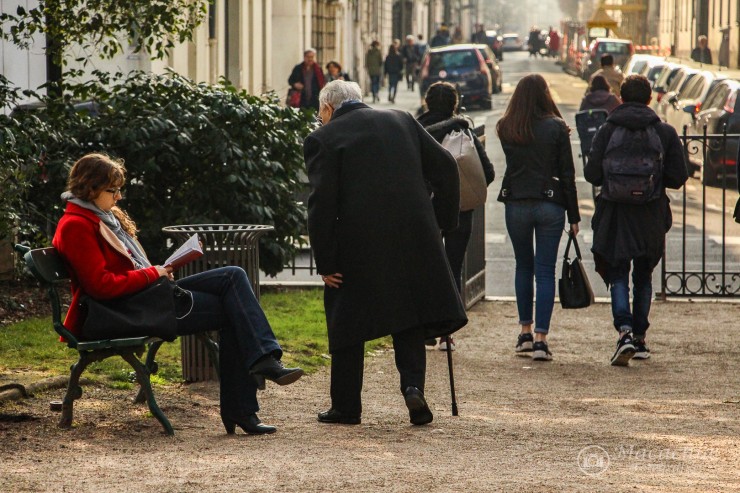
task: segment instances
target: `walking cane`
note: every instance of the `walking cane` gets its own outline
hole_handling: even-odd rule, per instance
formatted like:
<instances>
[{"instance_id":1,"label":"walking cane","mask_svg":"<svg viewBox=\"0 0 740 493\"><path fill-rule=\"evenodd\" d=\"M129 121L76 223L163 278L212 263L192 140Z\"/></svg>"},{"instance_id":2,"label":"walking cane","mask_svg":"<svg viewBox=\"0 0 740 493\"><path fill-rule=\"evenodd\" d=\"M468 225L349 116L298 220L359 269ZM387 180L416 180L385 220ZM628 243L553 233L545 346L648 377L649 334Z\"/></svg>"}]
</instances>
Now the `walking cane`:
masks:
<instances>
[{"instance_id":1,"label":"walking cane","mask_svg":"<svg viewBox=\"0 0 740 493\"><path fill-rule=\"evenodd\" d=\"M452 357L452 352L451 345L452 341L449 335L443 337L446 341L446 349L448 365L450 382L450 386L452 406L452 416L458 416L458 409L456 399L455 387L454 382L454 375Z\"/></svg>"}]
</instances>

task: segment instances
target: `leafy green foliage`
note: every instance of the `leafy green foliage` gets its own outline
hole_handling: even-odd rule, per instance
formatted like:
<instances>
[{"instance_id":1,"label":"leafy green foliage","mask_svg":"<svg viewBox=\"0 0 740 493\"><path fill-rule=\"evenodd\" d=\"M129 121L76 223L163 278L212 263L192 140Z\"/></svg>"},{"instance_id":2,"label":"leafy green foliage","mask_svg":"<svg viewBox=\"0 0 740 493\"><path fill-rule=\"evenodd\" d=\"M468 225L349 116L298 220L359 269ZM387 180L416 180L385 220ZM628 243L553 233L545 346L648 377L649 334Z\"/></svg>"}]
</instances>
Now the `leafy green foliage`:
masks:
<instances>
[{"instance_id":1,"label":"leafy green foliage","mask_svg":"<svg viewBox=\"0 0 740 493\"><path fill-rule=\"evenodd\" d=\"M225 81L215 86L195 82L173 73L162 75L134 73L126 77L110 79L104 74L98 74L98 79L77 87L77 93L61 99L41 98L46 105L42 112L16 112L16 127L31 132L31 140L45 151L44 167L36 170L30 181L34 192L28 196L28 206L51 216L39 221L38 228L51 234L45 223L54 224L63 212L59 196L64 189L69 168L76 159L89 152L102 152L125 160L129 180L122 205L139 225L141 242L154 262L166 258L165 241L161 229L164 225L214 223L268 224L275 227L275 233L262 238L260 253L261 267L269 274L278 273L305 228L305 208L293 198L300 189L299 176L303 168L302 141L312 128L312 115L281 106L275 96L257 97L237 90ZM80 97L92 98L96 104L83 107L69 102ZM21 157L25 163L40 154L30 147ZM37 122L44 122L38 130L33 127Z\"/></svg>"},{"instance_id":2,"label":"leafy green foliage","mask_svg":"<svg viewBox=\"0 0 740 493\"><path fill-rule=\"evenodd\" d=\"M193 30L206 16L209 0L110 0L40 0L35 8L17 7L16 13L8 12L0 13L0 22L4 27L0 32L0 36L21 47L29 47L33 37L43 33L50 41L46 47L47 53L51 54L58 65L65 63L65 48L75 44L87 53L95 52L109 58L122 51L121 39L125 37L137 52L145 51L157 58L163 58L174 43L191 40Z\"/></svg>"}]
</instances>

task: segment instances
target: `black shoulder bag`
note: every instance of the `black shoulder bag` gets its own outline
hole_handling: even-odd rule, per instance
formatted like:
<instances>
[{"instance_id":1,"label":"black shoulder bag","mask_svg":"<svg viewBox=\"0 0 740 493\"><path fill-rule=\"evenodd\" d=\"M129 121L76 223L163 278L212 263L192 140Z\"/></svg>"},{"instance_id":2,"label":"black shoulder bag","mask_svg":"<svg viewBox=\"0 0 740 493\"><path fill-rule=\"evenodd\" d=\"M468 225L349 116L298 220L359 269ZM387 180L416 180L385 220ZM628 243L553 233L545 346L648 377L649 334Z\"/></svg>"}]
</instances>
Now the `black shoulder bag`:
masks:
<instances>
[{"instance_id":1,"label":"black shoulder bag","mask_svg":"<svg viewBox=\"0 0 740 493\"><path fill-rule=\"evenodd\" d=\"M574 309L587 307L594 303L594 294L582 262L581 252L575 236L572 232L569 232L569 237L565 251L562 270L562 275L559 281L559 295L562 308L567 309ZM569 254L571 243L574 245L576 256L570 261Z\"/></svg>"},{"instance_id":2,"label":"black shoulder bag","mask_svg":"<svg viewBox=\"0 0 740 493\"><path fill-rule=\"evenodd\" d=\"M192 308L192 293L181 288L165 277L160 277L157 281L140 291L127 296L106 300L97 300L88 295L82 295L80 302L86 315L82 328L83 337L87 340L114 339L147 336L160 338L172 342L177 336L177 320L186 316ZM181 312L188 312L180 317Z\"/></svg>"}]
</instances>

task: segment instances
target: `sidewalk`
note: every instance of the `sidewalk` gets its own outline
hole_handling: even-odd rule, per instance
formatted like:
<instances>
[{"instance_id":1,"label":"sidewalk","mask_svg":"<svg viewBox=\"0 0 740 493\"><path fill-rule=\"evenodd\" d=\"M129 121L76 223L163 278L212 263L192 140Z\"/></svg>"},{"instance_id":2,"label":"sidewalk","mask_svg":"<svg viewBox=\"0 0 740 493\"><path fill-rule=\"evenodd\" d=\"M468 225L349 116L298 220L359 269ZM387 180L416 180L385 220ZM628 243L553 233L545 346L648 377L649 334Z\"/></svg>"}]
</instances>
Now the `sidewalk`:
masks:
<instances>
[{"instance_id":1,"label":"sidewalk","mask_svg":"<svg viewBox=\"0 0 740 493\"><path fill-rule=\"evenodd\" d=\"M34 419L20 423L0 421L0 490L18 492L71 491L246 492L366 492L373 491L416 492L684 492L737 491L740 465L740 345L737 334L740 304L655 302L648 339L653 359L618 369L607 364L617 338L609 325L610 305L601 304L582 310L555 310L550 343L555 361L539 363L513 355L518 319L514 303L482 301L470 313L470 324L455 337L459 347L454 356L460 416L451 417L445 353L428 350L427 398L436 417L430 426L412 428L400 394L391 350L366 360L363 423L357 427L316 424L316 413L328 407L328 369L313 374L288 387L269 386L260 396L262 420L278 426L278 434L262 437L226 436L219 420L217 384L157 387L158 401L176 428L175 438L164 437L158 424L142 407L129 403L135 392L88 387L75 409L76 429L64 432L54 426L58 415L49 411L48 401L61 395L60 391L0 408L3 417L26 413Z\"/></svg>"}]
</instances>

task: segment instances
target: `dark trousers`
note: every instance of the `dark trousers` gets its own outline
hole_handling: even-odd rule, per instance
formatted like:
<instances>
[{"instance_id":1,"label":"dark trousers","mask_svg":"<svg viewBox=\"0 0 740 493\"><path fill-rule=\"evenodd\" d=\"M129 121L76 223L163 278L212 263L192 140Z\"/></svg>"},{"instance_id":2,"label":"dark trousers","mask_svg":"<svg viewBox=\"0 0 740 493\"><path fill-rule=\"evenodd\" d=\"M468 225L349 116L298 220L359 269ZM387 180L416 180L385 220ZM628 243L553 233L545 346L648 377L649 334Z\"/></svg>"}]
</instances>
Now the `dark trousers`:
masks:
<instances>
[{"instance_id":1,"label":"dark trousers","mask_svg":"<svg viewBox=\"0 0 740 493\"><path fill-rule=\"evenodd\" d=\"M364 342L344 347L332 353L330 394L333 408L346 415L355 416L360 416L362 411L361 396L363 381L364 359ZM424 345L424 332L419 328L414 328L392 335L396 366L400 375L400 388L402 393L410 386L416 387L423 392L425 383L426 357L426 351Z\"/></svg>"},{"instance_id":2,"label":"dark trousers","mask_svg":"<svg viewBox=\"0 0 740 493\"><path fill-rule=\"evenodd\" d=\"M467 246L472 232L473 210L468 211L459 212L459 223L457 228L451 231L443 233L444 245L447 258L459 293L462 293L462 270Z\"/></svg>"},{"instance_id":3,"label":"dark trousers","mask_svg":"<svg viewBox=\"0 0 740 493\"><path fill-rule=\"evenodd\" d=\"M179 286L193 293L193 309L178 321L178 335L187 335L219 329L220 391L221 413L232 416L256 413L259 409L256 395L257 387L255 380L249 374L249 368L264 355L271 354L280 359L282 350L254 294L245 271L238 267L223 267L186 277L177 281Z\"/></svg>"},{"instance_id":4,"label":"dark trousers","mask_svg":"<svg viewBox=\"0 0 740 493\"><path fill-rule=\"evenodd\" d=\"M643 339L650 324L648 318L651 306L652 294L652 273L653 269L648 258L639 256L631 261L626 261L618 265L609 267L608 277L610 286L614 324L617 330L631 329L634 336ZM633 292L632 309L630 309L629 290L629 278L631 263L632 267Z\"/></svg>"}]
</instances>

